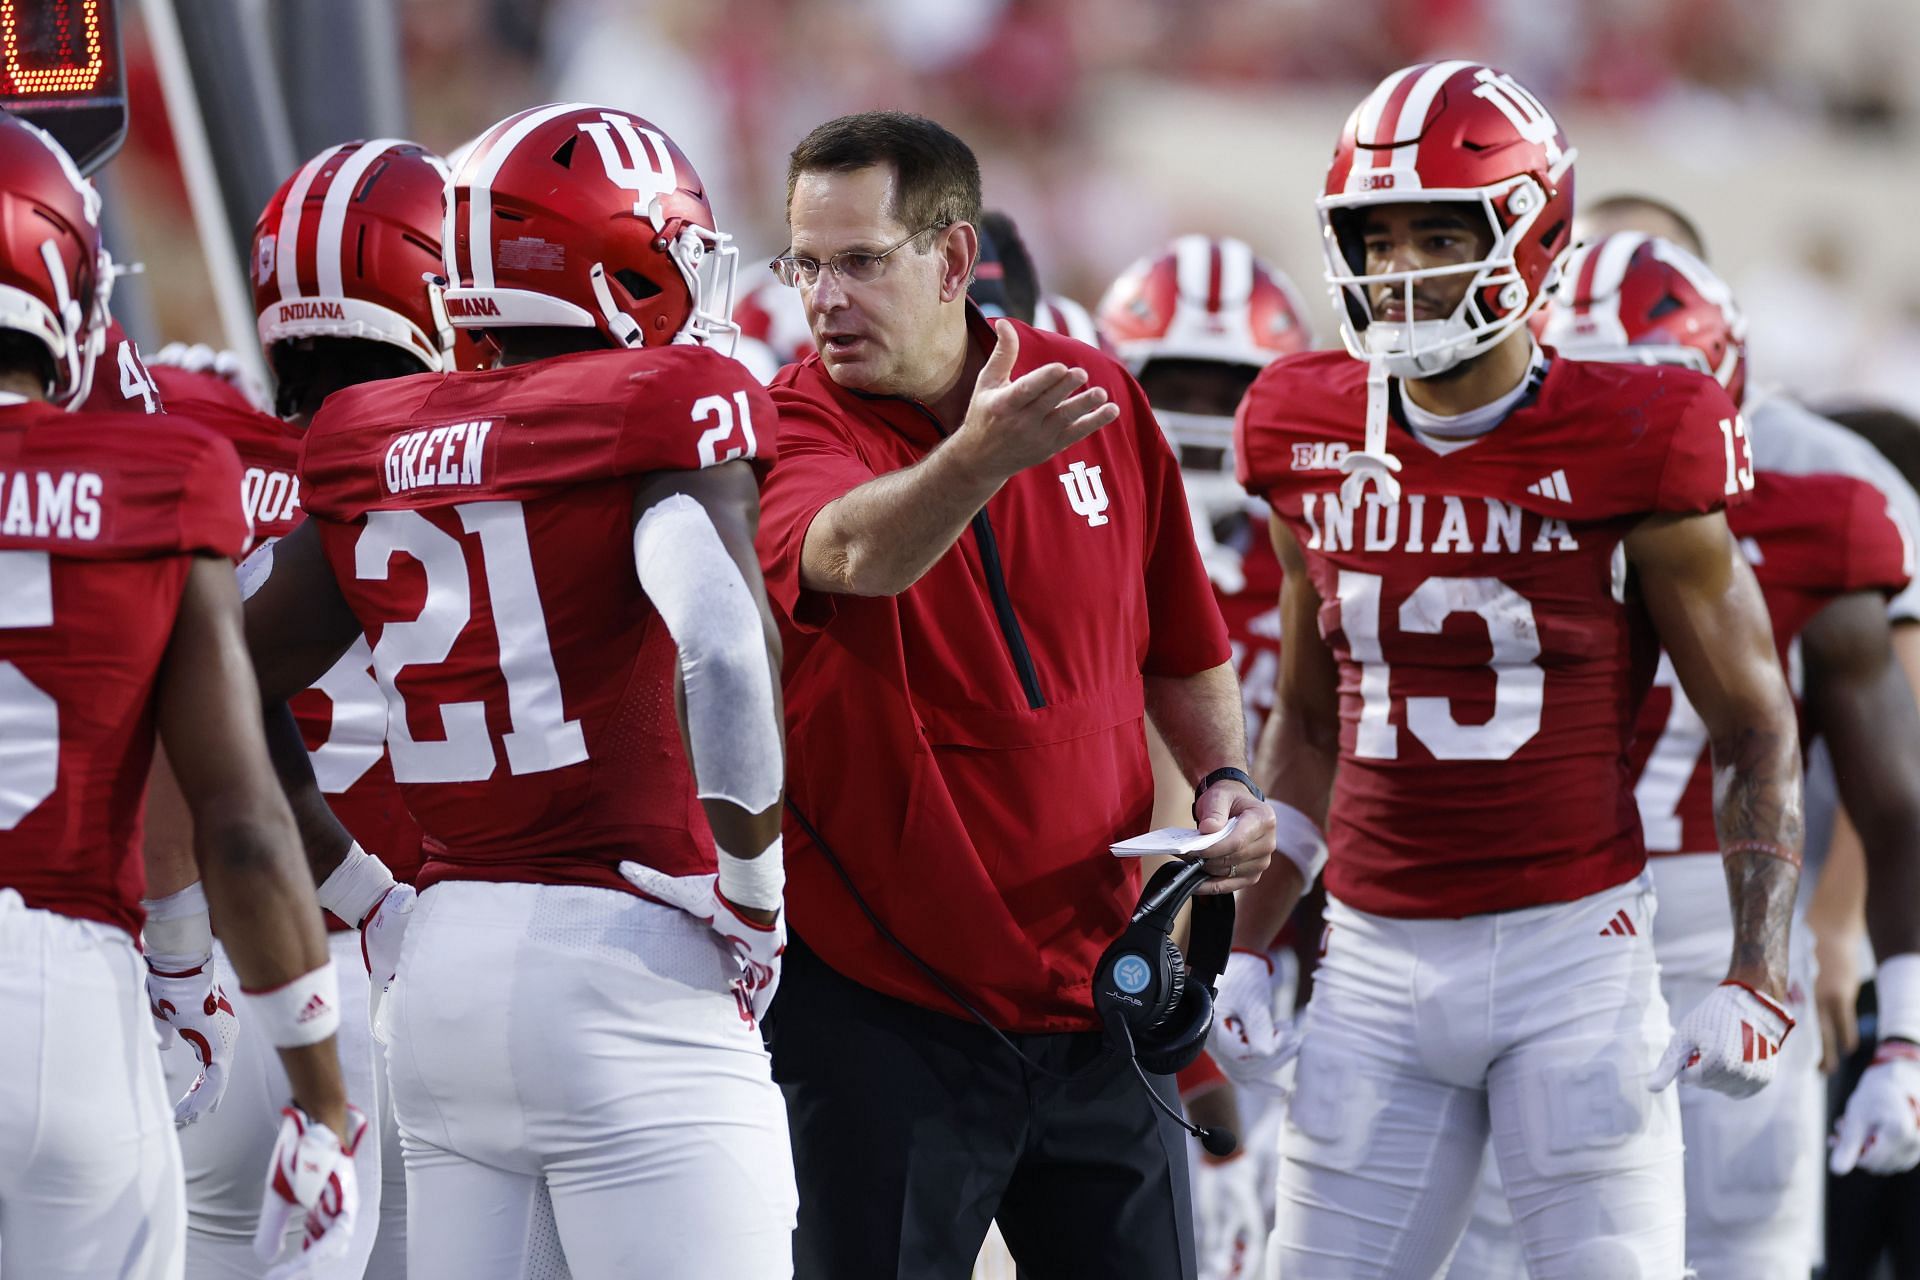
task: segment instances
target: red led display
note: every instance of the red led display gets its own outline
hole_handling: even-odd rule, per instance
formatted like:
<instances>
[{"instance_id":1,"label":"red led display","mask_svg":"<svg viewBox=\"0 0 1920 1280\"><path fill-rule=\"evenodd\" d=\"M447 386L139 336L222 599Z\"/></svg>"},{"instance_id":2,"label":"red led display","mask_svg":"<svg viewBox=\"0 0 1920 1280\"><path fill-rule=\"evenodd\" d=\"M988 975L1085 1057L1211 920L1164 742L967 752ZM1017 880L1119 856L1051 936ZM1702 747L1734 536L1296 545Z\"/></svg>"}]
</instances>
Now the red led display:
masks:
<instances>
[{"instance_id":1,"label":"red led display","mask_svg":"<svg viewBox=\"0 0 1920 1280\"><path fill-rule=\"evenodd\" d=\"M56 136L85 170L103 162L117 146L126 128L126 103L120 56L115 0L0 0L0 108L33 121Z\"/></svg>"},{"instance_id":2,"label":"red led display","mask_svg":"<svg viewBox=\"0 0 1920 1280\"><path fill-rule=\"evenodd\" d=\"M0 92L11 98L41 98L57 96L93 96L111 70L103 0L0 0Z\"/></svg>"}]
</instances>

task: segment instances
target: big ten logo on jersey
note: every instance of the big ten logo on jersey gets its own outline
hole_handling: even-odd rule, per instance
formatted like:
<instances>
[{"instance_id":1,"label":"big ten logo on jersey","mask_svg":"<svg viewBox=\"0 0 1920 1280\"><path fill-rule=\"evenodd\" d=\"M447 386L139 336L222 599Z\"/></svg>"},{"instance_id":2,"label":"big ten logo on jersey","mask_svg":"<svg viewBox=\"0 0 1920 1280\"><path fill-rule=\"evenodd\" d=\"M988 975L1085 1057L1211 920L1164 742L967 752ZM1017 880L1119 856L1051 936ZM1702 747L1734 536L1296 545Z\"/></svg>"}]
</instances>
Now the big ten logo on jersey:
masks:
<instances>
[{"instance_id":1,"label":"big ten logo on jersey","mask_svg":"<svg viewBox=\"0 0 1920 1280\"><path fill-rule=\"evenodd\" d=\"M613 112L603 112L599 121L579 124L579 129L591 137L601 157L606 174L612 182L636 194L633 211L636 216L647 217L655 197L672 193L679 185L676 167L664 138L657 131L637 126L629 116Z\"/></svg>"},{"instance_id":2,"label":"big ten logo on jersey","mask_svg":"<svg viewBox=\"0 0 1920 1280\"><path fill-rule=\"evenodd\" d=\"M242 503L247 517L257 530L296 520L301 515L298 477L289 471L250 466L245 469L242 480Z\"/></svg>"},{"instance_id":3,"label":"big ten logo on jersey","mask_svg":"<svg viewBox=\"0 0 1920 1280\"><path fill-rule=\"evenodd\" d=\"M698 425L709 424L698 439L696 447L700 468L706 468L737 459L757 456L757 441L752 423L747 391L732 392L731 400L718 394L701 397L692 407L692 421Z\"/></svg>"},{"instance_id":4,"label":"big ten logo on jersey","mask_svg":"<svg viewBox=\"0 0 1920 1280\"><path fill-rule=\"evenodd\" d=\"M1325 551L1401 551L1417 554L1577 551L1580 546L1569 525L1561 519L1541 516L1516 504L1493 498L1464 498L1452 495L1411 494L1392 504L1371 491L1363 497L1364 514L1343 501L1339 492L1308 493L1302 497L1302 515L1308 529L1307 549ZM1572 499L1558 488L1552 496L1564 502Z\"/></svg>"}]
</instances>

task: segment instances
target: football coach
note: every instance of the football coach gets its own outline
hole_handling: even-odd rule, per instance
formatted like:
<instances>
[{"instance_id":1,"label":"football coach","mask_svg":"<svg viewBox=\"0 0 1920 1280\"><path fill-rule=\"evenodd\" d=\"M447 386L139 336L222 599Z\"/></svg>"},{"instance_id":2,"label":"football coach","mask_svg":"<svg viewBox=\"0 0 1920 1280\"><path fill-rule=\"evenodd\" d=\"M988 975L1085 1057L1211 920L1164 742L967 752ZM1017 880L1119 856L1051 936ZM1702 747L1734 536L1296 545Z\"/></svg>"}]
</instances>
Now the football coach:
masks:
<instances>
[{"instance_id":1,"label":"football coach","mask_svg":"<svg viewBox=\"0 0 1920 1280\"><path fill-rule=\"evenodd\" d=\"M790 247L773 269L803 296L817 354L776 377L782 455L763 492L760 549L785 640L789 762L787 906L792 936L769 1026L775 1077L787 1095L801 1201L795 1247L800 1280L965 1280L993 1218L1026 1276L1191 1279L1196 1271L1183 1133L1156 1110L1129 1060L1106 1048L1090 1001L1093 969L1137 902L1140 872L1107 846L1148 828L1154 792L1142 717L1151 718L1195 789L1202 830L1240 821L1208 854L1208 894L1253 884L1273 852L1273 818L1245 772L1244 718L1224 627L1194 543L1177 466L1139 389L1116 361L1085 345L1004 319L991 326L966 297L979 246L980 172L970 148L943 127L917 116L875 111L821 124L792 151L786 188Z\"/></svg>"}]
</instances>

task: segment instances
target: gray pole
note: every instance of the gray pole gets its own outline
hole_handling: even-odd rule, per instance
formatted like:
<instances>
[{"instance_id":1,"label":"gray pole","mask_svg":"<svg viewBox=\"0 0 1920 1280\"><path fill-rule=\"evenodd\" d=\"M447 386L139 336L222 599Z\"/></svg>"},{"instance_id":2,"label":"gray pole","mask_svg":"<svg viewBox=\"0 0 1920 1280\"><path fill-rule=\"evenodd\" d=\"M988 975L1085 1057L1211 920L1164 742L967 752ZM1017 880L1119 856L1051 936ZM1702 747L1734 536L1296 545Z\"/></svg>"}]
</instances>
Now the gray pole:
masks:
<instances>
[{"instance_id":1,"label":"gray pole","mask_svg":"<svg viewBox=\"0 0 1920 1280\"><path fill-rule=\"evenodd\" d=\"M392 0L278 0L273 9L273 32L285 105L299 156L310 156L331 145L355 139L410 136L397 19Z\"/></svg>"},{"instance_id":2,"label":"gray pole","mask_svg":"<svg viewBox=\"0 0 1920 1280\"><path fill-rule=\"evenodd\" d=\"M264 0L172 0L207 141L217 175L236 265L245 269L255 220L268 199L299 162L281 90Z\"/></svg>"}]
</instances>

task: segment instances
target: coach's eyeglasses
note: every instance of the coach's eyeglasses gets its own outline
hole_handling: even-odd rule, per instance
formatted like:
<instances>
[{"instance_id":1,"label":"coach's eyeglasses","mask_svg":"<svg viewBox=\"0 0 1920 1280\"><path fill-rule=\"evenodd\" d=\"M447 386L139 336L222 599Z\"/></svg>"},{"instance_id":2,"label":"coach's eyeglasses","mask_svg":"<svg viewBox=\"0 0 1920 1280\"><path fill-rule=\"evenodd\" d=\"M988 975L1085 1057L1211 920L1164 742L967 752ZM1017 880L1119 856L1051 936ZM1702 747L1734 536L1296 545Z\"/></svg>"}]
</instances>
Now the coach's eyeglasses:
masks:
<instances>
[{"instance_id":1,"label":"coach's eyeglasses","mask_svg":"<svg viewBox=\"0 0 1920 1280\"><path fill-rule=\"evenodd\" d=\"M830 268L835 275L844 281L867 283L874 281L884 272L886 258L928 232L944 229L953 224L948 220L941 220L915 231L894 245L880 252L844 251L834 255L824 263L814 258L786 254L771 261L769 267L781 283L790 287L813 287L823 267Z\"/></svg>"}]
</instances>

